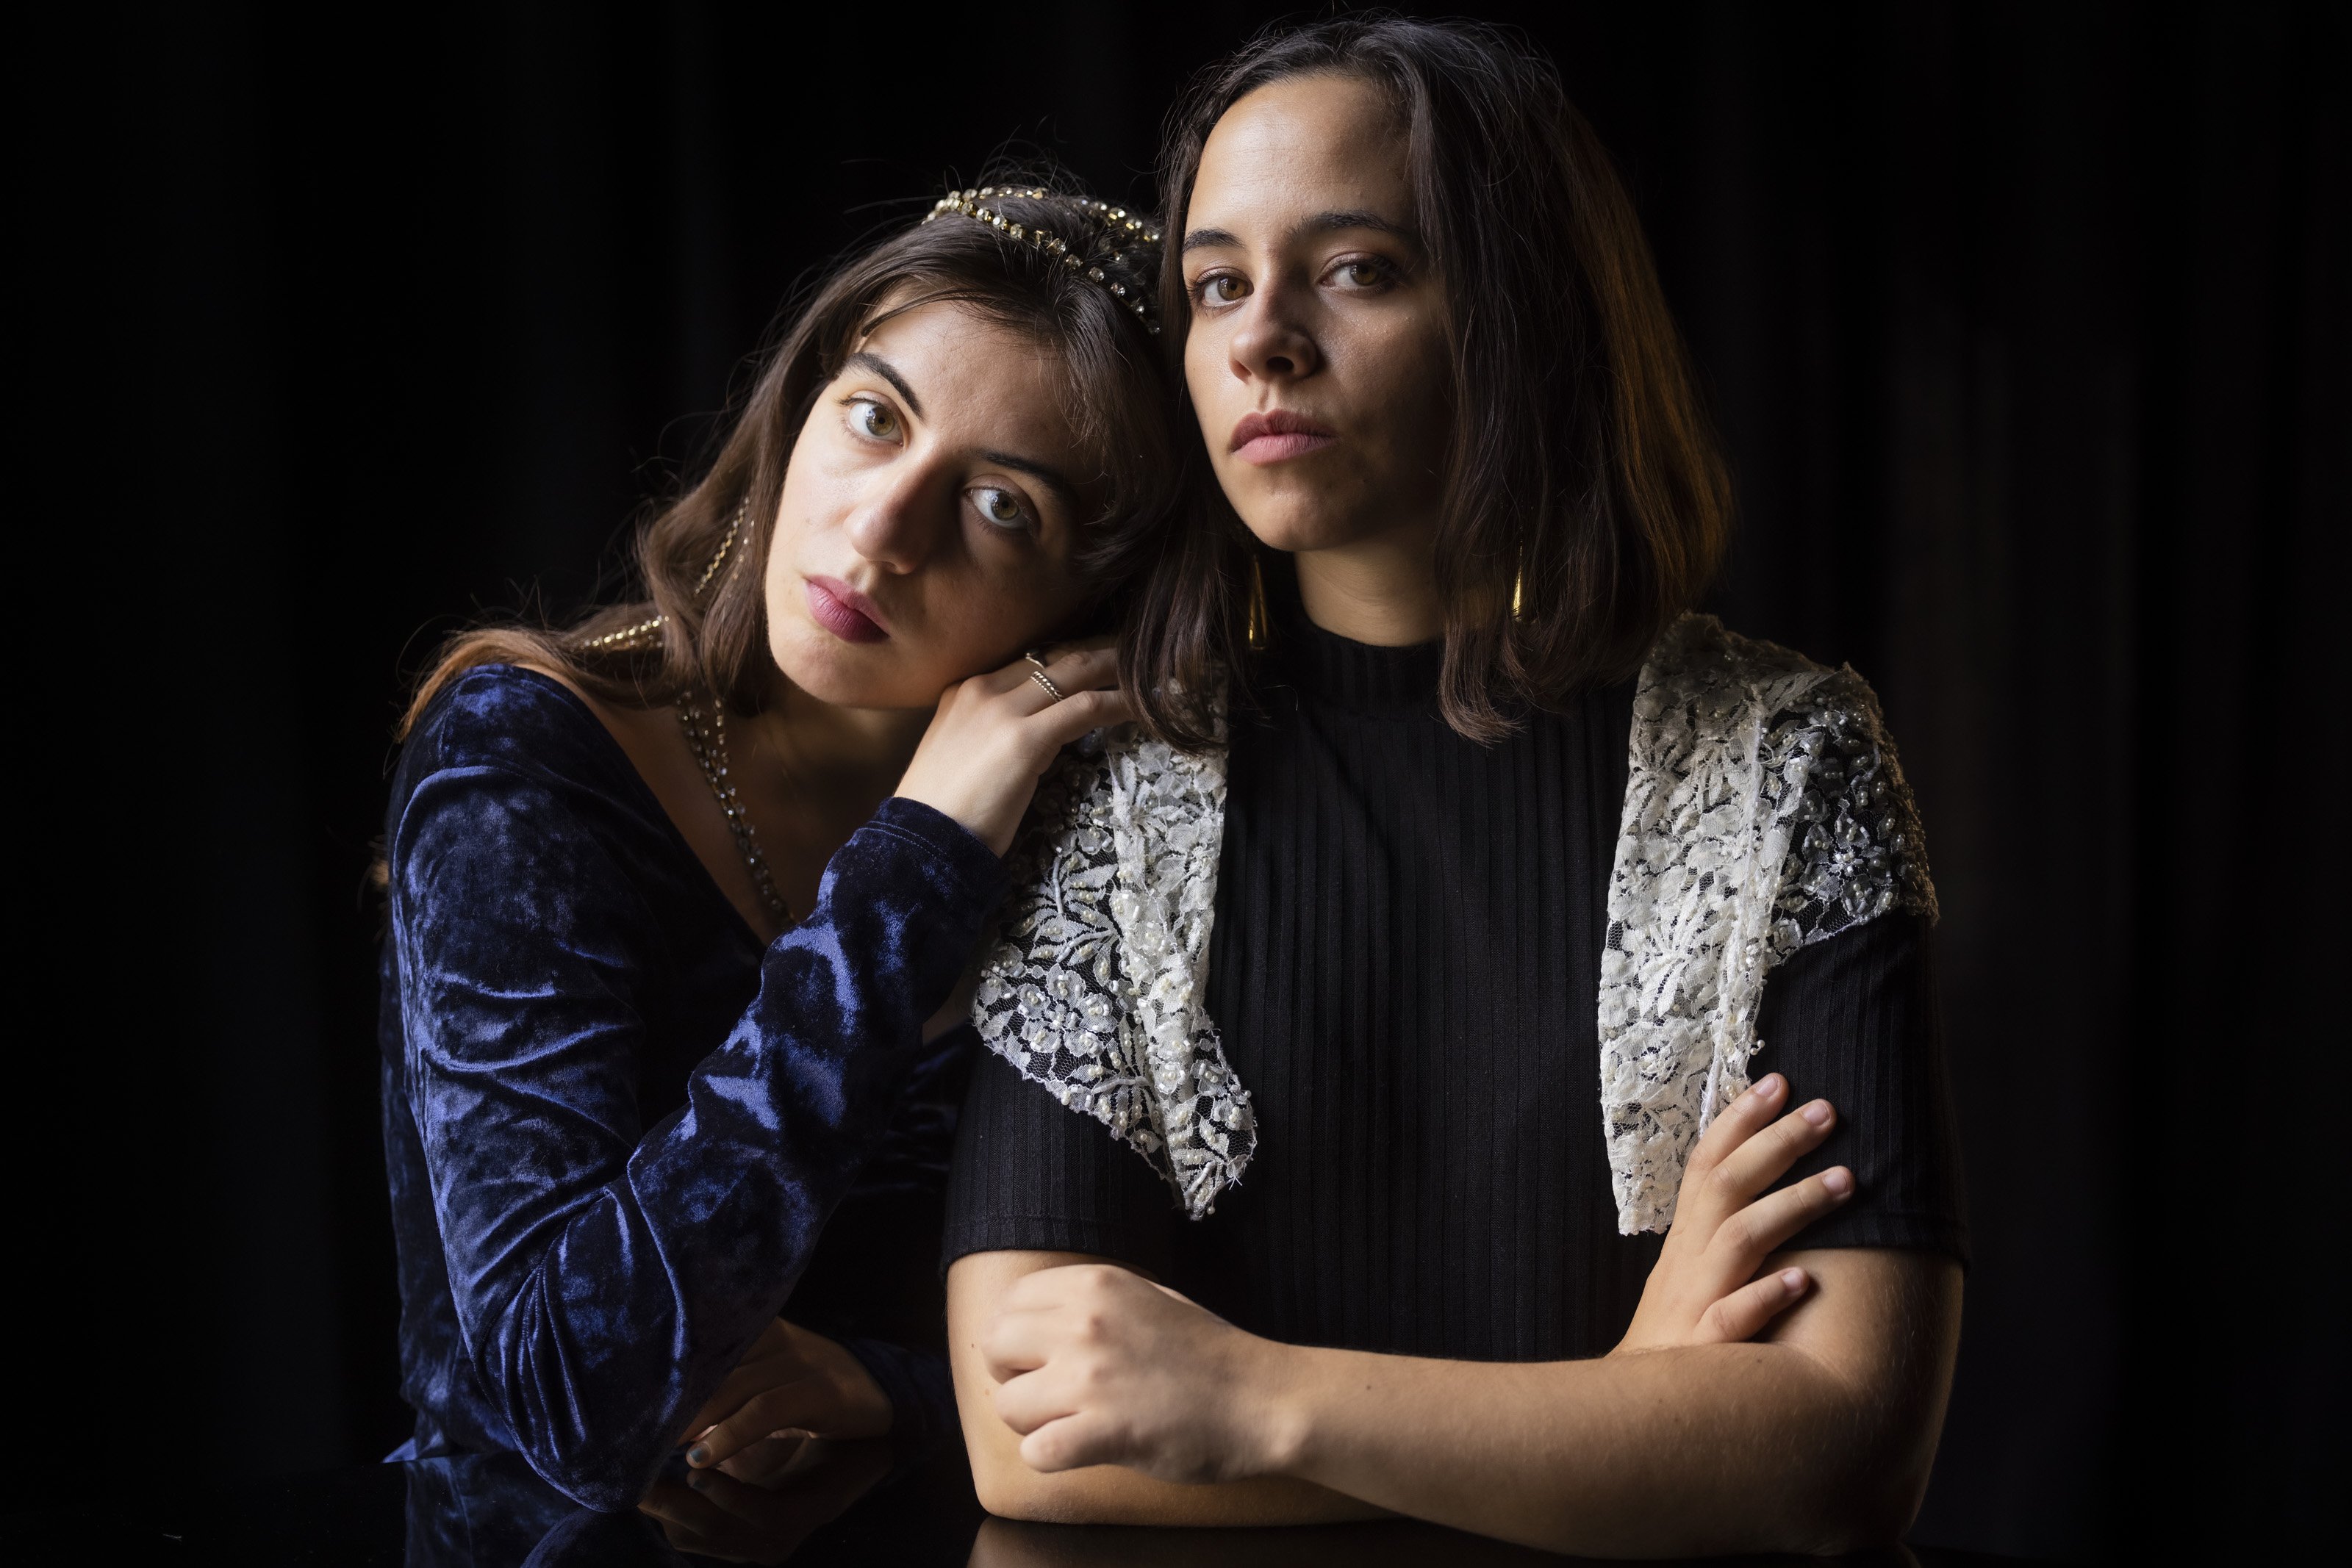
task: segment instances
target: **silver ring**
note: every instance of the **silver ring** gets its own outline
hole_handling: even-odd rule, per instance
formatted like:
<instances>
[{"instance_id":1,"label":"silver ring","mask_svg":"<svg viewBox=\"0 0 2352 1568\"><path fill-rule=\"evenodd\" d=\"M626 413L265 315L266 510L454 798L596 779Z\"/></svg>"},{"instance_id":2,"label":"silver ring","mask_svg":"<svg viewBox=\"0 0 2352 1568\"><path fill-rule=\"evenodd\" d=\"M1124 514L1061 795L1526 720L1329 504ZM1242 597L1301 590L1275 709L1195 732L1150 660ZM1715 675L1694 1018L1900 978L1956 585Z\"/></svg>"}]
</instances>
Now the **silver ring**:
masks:
<instances>
[{"instance_id":1,"label":"silver ring","mask_svg":"<svg viewBox=\"0 0 2352 1568\"><path fill-rule=\"evenodd\" d=\"M1030 679L1045 690L1053 703L1058 703L1064 699L1064 695L1051 679L1042 665L1032 671Z\"/></svg>"}]
</instances>

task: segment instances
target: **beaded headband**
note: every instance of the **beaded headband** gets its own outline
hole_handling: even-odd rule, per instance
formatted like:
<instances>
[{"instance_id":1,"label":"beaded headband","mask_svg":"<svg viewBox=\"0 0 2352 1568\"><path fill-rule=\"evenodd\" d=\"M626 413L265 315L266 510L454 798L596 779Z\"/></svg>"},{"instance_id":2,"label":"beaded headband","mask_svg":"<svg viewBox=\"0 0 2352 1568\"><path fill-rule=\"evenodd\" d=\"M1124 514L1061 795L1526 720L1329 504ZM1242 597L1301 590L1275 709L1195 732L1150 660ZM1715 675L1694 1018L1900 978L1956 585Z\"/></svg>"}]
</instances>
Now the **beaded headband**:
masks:
<instances>
[{"instance_id":1,"label":"beaded headband","mask_svg":"<svg viewBox=\"0 0 2352 1568\"><path fill-rule=\"evenodd\" d=\"M990 186L952 192L937 201L924 223L952 213L989 225L1010 239L1030 245L1097 283L1134 312L1151 334L1158 335L1156 287L1146 279L1157 270L1161 233L1144 218L1101 202L1035 188ZM1033 224L1026 225L983 204L1006 199L1049 202L1067 208L1101 225L1097 238L1083 247L1087 253L1106 245L1110 251L1091 263L1058 234ZM1104 261L1130 276L1118 277L1104 270ZM1139 265L1147 250L1150 266Z\"/></svg>"}]
</instances>

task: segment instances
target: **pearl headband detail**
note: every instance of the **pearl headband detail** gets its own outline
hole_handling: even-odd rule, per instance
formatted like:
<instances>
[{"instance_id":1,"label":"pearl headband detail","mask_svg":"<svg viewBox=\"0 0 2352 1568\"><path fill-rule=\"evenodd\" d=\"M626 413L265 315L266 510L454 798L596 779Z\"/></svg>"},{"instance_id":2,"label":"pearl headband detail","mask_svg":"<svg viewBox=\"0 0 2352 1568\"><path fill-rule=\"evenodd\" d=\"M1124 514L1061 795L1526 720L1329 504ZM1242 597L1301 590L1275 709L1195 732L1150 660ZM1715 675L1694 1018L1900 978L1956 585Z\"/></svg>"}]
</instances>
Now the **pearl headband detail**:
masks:
<instances>
[{"instance_id":1,"label":"pearl headband detail","mask_svg":"<svg viewBox=\"0 0 2352 1568\"><path fill-rule=\"evenodd\" d=\"M1072 210L1101 226L1096 244L1107 245L1113 254L1101 259L1113 261L1122 271L1144 275L1156 268L1162 234L1142 218L1108 204L1036 188L991 186L951 192L934 204L925 224L952 213L985 224L1012 240L1031 246L1100 285L1138 317L1150 334L1158 335L1156 290L1139 279L1114 277L1098 264L1091 264L1068 241L1045 227L1020 223L985 204L1006 199L1050 202ZM1150 267L1142 266L1137 252L1150 250Z\"/></svg>"}]
</instances>

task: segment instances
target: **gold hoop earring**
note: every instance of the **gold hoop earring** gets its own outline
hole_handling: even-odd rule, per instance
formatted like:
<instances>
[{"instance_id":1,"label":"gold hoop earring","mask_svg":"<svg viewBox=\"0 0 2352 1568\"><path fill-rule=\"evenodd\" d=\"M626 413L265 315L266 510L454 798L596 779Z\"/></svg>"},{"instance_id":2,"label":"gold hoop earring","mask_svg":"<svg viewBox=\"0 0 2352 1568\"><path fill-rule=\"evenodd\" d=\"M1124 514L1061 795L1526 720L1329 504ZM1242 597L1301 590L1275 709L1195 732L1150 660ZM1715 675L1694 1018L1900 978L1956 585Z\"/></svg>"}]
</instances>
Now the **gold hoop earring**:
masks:
<instances>
[{"instance_id":1,"label":"gold hoop earring","mask_svg":"<svg viewBox=\"0 0 2352 1568\"><path fill-rule=\"evenodd\" d=\"M1510 609L1511 618L1516 622L1524 621L1524 546L1522 545L1517 562L1515 566L1515 572L1511 593Z\"/></svg>"},{"instance_id":2,"label":"gold hoop earring","mask_svg":"<svg viewBox=\"0 0 2352 1568\"><path fill-rule=\"evenodd\" d=\"M1269 632L1267 611L1260 562L1253 551L1250 558L1251 583L1246 619L1245 636L1247 646L1253 651L1262 651L1268 645Z\"/></svg>"}]
</instances>

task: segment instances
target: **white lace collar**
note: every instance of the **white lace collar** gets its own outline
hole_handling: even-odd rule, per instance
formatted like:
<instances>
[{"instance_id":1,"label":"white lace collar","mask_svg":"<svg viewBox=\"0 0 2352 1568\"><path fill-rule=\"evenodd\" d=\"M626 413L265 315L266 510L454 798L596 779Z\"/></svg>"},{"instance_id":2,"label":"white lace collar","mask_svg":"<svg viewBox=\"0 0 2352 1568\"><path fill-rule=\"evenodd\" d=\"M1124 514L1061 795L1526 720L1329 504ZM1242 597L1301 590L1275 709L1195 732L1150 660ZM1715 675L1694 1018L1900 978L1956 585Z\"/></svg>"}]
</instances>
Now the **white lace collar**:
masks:
<instances>
[{"instance_id":1,"label":"white lace collar","mask_svg":"<svg viewBox=\"0 0 2352 1568\"><path fill-rule=\"evenodd\" d=\"M1793 950L1897 907L1935 914L1916 817L1869 686L1849 669L1827 671L1783 649L1729 634L1711 617L1685 615L1658 642L1636 685L1625 800L1608 899L1609 926L1599 998L1601 1111L1621 1231L1665 1228L1685 1159L1716 1107L1745 1089L1764 977ZM1256 1140L1248 1093L1229 1066L1204 1000L1225 799L1223 754L1191 757L1129 730L1089 738L1046 776L1015 859L1015 894L982 966L972 1016L984 1044L1074 1112L1095 1118L1163 1172L1187 1213L1199 1219L1245 1170Z\"/></svg>"}]
</instances>

